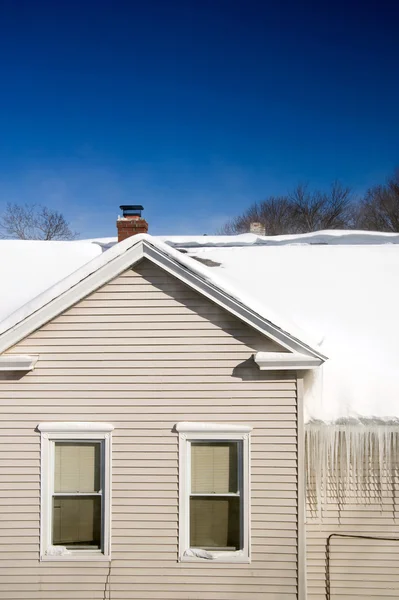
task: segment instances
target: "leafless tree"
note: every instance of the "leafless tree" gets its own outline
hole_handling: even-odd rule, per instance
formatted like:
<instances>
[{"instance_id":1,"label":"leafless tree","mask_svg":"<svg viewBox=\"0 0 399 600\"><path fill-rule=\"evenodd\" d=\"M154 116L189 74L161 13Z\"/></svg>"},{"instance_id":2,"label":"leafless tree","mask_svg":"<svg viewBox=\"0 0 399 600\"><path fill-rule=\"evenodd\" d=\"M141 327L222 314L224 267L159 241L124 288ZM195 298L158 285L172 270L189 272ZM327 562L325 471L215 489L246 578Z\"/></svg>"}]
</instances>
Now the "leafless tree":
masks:
<instances>
[{"instance_id":1,"label":"leafless tree","mask_svg":"<svg viewBox=\"0 0 399 600\"><path fill-rule=\"evenodd\" d=\"M250 231L250 223L258 222L264 225L267 235L302 233L324 229L344 229L353 228L353 202L351 190L338 182L334 182L328 192L310 191L307 185L299 184L289 196L270 197L263 201L252 205L243 213L227 222L220 232L226 234L242 233Z\"/></svg>"},{"instance_id":2,"label":"leafless tree","mask_svg":"<svg viewBox=\"0 0 399 600\"><path fill-rule=\"evenodd\" d=\"M0 217L0 238L7 239L36 240L73 240L79 235L70 229L69 223L65 219L63 215L57 211L38 205L21 205L10 203L6 206L4 214Z\"/></svg>"},{"instance_id":3,"label":"leafless tree","mask_svg":"<svg viewBox=\"0 0 399 600\"><path fill-rule=\"evenodd\" d=\"M225 234L243 233L249 232L251 223L258 222L264 225L267 235L273 235L281 233L291 233L292 227L292 221L291 206L287 197L282 196L278 197L272 196L262 202L256 203L249 207L243 214L228 221L221 230L220 233Z\"/></svg>"},{"instance_id":4,"label":"leafless tree","mask_svg":"<svg viewBox=\"0 0 399 600\"><path fill-rule=\"evenodd\" d=\"M396 170L393 176L389 178L386 184L372 187L366 193L365 197L359 204L356 221L357 228L368 230L390 232L399 232L399 170Z\"/></svg>"},{"instance_id":5,"label":"leafless tree","mask_svg":"<svg viewBox=\"0 0 399 600\"><path fill-rule=\"evenodd\" d=\"M309 190L308 186L301 184L297 186L289 197L292 208L292 214L295 225L294 226L297 233L303 233L327 229L347 229L353 227L352 218L352 196L350 188L344 186L338 182L334 182L331 186L329 191L313 191Z\"/></svg>"}]
</instances>

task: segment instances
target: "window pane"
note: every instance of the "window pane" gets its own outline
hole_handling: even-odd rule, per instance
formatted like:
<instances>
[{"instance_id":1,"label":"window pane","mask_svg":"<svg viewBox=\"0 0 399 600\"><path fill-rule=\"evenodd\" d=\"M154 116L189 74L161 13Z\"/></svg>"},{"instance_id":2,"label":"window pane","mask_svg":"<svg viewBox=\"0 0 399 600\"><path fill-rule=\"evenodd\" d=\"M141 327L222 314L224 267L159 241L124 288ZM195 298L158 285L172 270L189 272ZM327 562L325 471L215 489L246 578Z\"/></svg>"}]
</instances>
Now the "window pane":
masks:
<instances>
[{"instance_id":1,"label":"window pane","mask_svg":"<svg viewBox=\"0 0 399 600\"><path fill-rule=\"evenodd\" d=\"M99 443L57 442L55 445L55 460L54 491L59 493L68 492L95 492L100 490L100 454L101 444Z\"/></svg>"},{"instance_id":2,"label":"window pane","mask_svg":"<svg viewBox=\"0 0 399 600\"><path fill-rule=\"evenodd\" d=\"M238 550L240 547L240 497L218 498L190 497L190 546L205 549Z\"/></svg>"},{"instance_id":3,"label":"window pane","mask_svg":"<svg viewBox=\"0 0 399 600\"><path fill-rule=\"evenodd\" d=\"M203 443L191 442L191 493L237 493L238 489L238 473L237 442L223 442Z\"/></svg>"},{"instance_id":4,"label":"window pane","mask_svg":"<svg viewBox=\"0 0 399 600\"><path fill-rule=\"evenodd\" d=\"M94 497L53 497L53 545L62 545L67 547L84 546L101 548L101 497L98 496Z\"/></svg>"}]
</instances>

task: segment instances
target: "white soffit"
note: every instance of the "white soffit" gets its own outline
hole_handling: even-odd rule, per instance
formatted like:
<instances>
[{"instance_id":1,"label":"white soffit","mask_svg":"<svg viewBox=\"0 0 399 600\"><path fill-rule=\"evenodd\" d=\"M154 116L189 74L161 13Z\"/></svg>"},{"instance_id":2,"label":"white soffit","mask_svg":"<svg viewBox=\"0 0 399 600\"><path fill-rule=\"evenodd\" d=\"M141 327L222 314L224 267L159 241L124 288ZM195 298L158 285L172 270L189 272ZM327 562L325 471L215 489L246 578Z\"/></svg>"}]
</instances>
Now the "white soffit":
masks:
<instances>
[{"instance_id":1,"label":"white soffit","mask_svg":"<svg viewBox=\"0 0 399 600\"><path fill-rule=\"evenodd\" d=\"M5 356L0 356L0 371L20 371L25 372L33 370L38 359L38 356L20 355L7 355Z\"/></svg>"},{"instance_id":2,"label":"white soffit","mask_svg":"<svg viewBox=\"0 0 399 600\"><path fill-rule=\"evenodd\" d=\"M323 361L319 358L297 353L269 352L258 352L254 355L254 359L260 370L285 370L308 369L313 369L319 367Z\"/></svg>"}]
</instances>

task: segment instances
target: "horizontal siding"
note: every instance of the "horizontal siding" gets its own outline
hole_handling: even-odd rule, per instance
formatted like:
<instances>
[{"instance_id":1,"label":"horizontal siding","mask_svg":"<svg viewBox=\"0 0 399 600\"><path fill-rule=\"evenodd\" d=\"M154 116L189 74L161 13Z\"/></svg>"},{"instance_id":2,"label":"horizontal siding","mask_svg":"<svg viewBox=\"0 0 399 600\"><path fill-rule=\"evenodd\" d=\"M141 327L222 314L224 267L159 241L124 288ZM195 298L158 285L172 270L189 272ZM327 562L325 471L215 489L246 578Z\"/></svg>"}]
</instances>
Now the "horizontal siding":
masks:
<instances>
[{"instance_id":1,"label":"horizontal siding","mask_svg":"<svg viewBox=\"0 0 399 600\"><path fill-rule=\"evenodd\" d=\"M296 382L288 373L261 373L250 358L255 351L281 350L278 346L146 261L97 291L18 344L8 353L32 353L40 355L35 370L21 378L0 379L0 417L2 428L0 450L0 599L169 600L293 600L297 598L297 443ZM178 440L172 429L177 421L190 420L242 423L253 425L251 464L252 488L252 564L177 563L178 491ZM40 439L35 429L40 420L99 420L113 422L113 550L111 567L97 563L39 563L39 521Z\"/></svg>"},{"instance_id":2,"label":"horizontal siding","mask_svg":"<svg viewBox=\"0 0 399 600\"><path fill-rule=\"evenodd\" d=\"M397 482L389 483L383 477L382 499L373 487L369 485L368 496L365 500L364 493L358 495L353 489L340 507L332 501L324 502L321 507L321 513L316 516L309 510L306 528L307 544L307 569L308 597L313 600L325 600L329 586L331 600L337 599L344 600L379 600L385 598L399 598L399 494ZM358 538L334 537L330 540L329 565L326 560L327 537L333 534L356 535L360 536L398 538L398 541Z\"/></svg>"}]
</instances>

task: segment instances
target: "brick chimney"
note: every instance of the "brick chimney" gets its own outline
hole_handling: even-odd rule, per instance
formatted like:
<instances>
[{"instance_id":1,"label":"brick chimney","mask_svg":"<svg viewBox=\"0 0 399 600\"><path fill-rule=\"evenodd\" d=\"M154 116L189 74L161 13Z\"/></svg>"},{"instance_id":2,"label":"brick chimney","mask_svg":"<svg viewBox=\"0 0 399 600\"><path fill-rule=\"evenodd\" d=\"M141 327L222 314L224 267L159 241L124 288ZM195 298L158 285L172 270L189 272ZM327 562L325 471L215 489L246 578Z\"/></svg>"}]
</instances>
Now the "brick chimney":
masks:
<instances>
[{"instance_id":1,"label":"brick chimney","mask_svg":"<svg viewBox=\"0 0 399 600\"><path fill-rule=\"evenodd\" d=\"M118 238L118 242L121 242L131 236L142 233L148 233L148 223L142 218L141 213L143 206L139 205L121 205L120 208L123 212L123 216L118 218L117 222Z\"/></svg>"}]
</instances>

